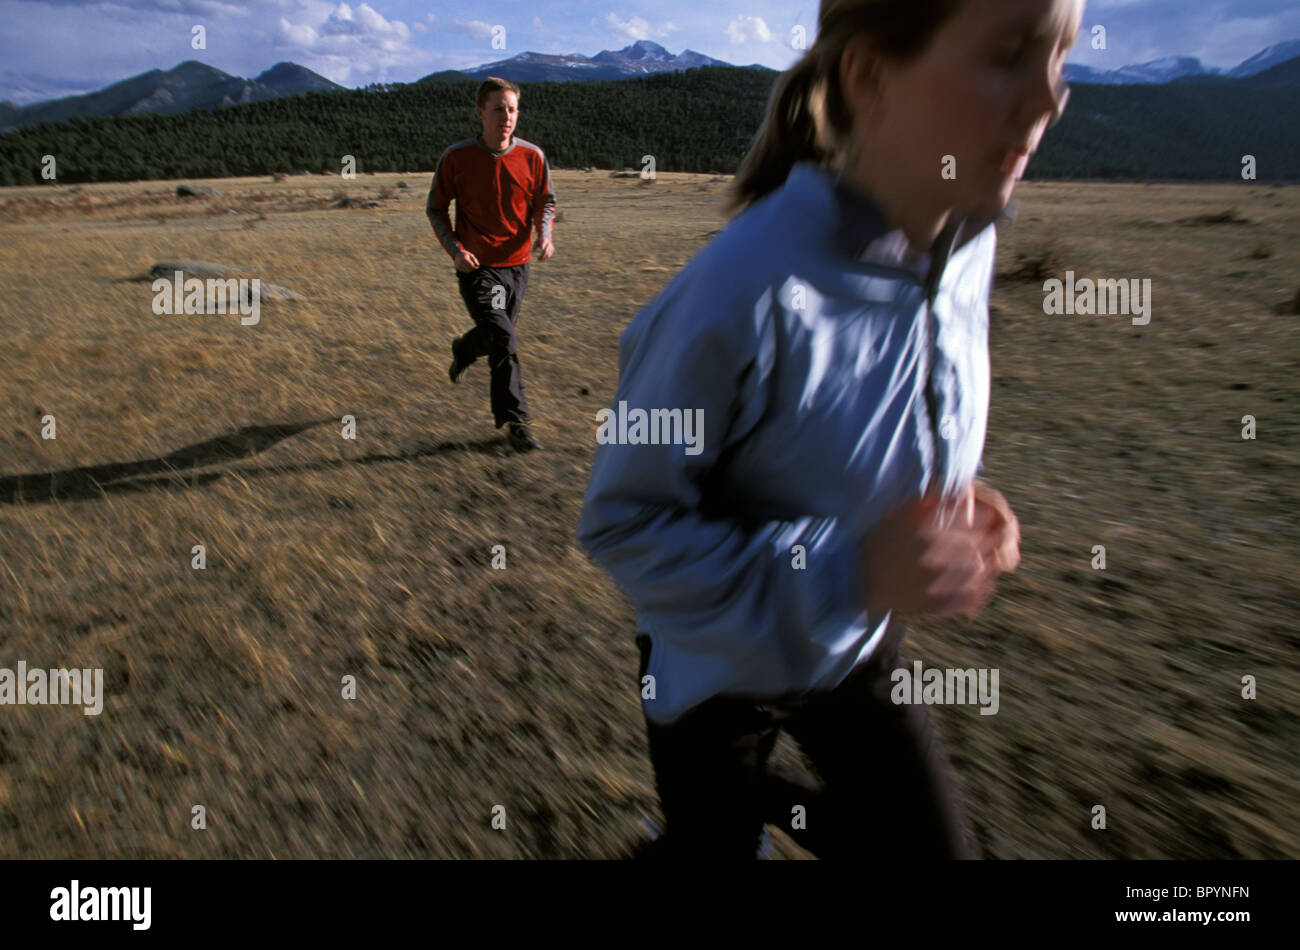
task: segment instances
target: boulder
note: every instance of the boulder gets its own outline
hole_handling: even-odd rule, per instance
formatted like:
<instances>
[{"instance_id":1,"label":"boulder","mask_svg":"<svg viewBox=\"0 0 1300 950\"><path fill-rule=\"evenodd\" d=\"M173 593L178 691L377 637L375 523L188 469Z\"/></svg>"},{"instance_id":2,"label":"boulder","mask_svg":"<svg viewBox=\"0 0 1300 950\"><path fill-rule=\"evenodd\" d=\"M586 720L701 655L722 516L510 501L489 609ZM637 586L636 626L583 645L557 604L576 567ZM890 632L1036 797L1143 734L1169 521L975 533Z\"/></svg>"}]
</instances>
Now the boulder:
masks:
<instances>
[{"instance_id":1,"label":"boulder","mask_svg":"<svg viewBox=\"0 0 1300 950\"><path fill-rule=\"evenodd\" d=\"M235 278L251 278L259 276L246 269L207 261L185 260L173 260L156 262L149 272L149 278L154 279L160 278L173 279L177 271L182 272L182 279ZM259 278L261 299L301 300L303 296L284 287Z\"/></svg>"}]
</instances>

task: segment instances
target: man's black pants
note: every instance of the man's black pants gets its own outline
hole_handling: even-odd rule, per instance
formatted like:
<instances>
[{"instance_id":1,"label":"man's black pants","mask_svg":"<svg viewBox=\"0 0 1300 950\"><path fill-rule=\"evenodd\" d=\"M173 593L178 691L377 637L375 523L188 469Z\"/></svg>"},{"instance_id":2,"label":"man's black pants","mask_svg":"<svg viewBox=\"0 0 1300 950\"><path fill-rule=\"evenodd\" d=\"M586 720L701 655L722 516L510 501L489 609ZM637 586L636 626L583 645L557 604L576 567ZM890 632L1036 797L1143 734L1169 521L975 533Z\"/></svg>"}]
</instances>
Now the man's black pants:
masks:
<instances>
[{"instance_id":1,"label":"man's black pants","mask_svg":"<svg viewBox=\"0 0 1300 950\"><path fill-rule=\"evenodd\" d=\"M818 857L866 860L976 858L965 840L965 818L948 777L948 767L924 706L892 703L890 673L901 666L899 651L905 628L895 620L875 653L834 690L814 692L793 700L777 702L729 696L712 697L666 727L646 721L651 756L666 823L665 833L639 856L648 859L755 859L765 824L773 824ZM766 765L781 728L794 738L819 776ZM650 663L650 638L637 637L642 653L639 683Z\"/></svg>"},{"instance_id":2,"label":"man's black pants","mask_svg":"<svg viewBox=\"0 0 1300 950\"><path fill-rule=\"evenodd\" d=\"M488 358L491 373L490 388L491 408L496 428L513 421L527 422L528 412L518 358L515 328L528 279L530 263L505 267L482 266L471 272L457 272L461 295L476 326L462 336L452 355L465 367L482 355Z\"/></svg>"}]
</instances>

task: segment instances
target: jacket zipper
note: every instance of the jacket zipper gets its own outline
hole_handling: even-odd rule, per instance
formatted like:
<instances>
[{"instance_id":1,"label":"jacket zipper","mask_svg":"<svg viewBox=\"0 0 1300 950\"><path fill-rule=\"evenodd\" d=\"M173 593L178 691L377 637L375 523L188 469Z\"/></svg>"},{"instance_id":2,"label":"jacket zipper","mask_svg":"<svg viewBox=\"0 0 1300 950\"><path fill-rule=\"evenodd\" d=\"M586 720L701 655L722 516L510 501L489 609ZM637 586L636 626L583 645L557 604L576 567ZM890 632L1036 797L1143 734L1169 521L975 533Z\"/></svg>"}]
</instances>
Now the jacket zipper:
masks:
<instances>
[{"instance_id":1,"label":"jacket zipper","mask_svg":"<svg viewBox=\"0 0 1300 950\"><path fill-rule=\"evenodd\" d=\"M924 348L927 361L924 397L932 437L933 461L936 476L942 476L947 467L947 453L942 449L943 443L939 426L937 401L934 391L934 370L937 359L937 319L934 313L934 303L941 280L961 223L954 224L950 221L941 232L931 251L929 271L924 284L925 316L923 327L925 338Z\"/></svg>"}]
</instances>

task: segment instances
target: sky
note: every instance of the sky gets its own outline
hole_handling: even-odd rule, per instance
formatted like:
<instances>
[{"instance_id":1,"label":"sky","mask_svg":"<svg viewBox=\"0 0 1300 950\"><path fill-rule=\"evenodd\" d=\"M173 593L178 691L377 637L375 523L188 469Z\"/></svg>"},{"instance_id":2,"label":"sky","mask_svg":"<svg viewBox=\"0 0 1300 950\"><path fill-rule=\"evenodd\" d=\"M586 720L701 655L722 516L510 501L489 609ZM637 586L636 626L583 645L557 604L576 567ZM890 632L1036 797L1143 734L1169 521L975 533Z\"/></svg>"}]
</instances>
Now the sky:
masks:
<instances>
[{"instance_id":1,"label":"sky","mask_svg":"<svg viewBox=\"0 0 1300 950\"><path fill-rule=\"evenodd\" d=\"M196 59L237 76L253 77L281 60L299 63L349 88L376 82L410 82L438 70L469 68L525 52L596 54L603 49L620 49L640 39L653 40L675 54L687 48L736 65L760 64L784 70L800 57L792 42L794 27L803 26L811 42L819 6L815 0L755 0L702 4L694 0L657 0L654 4L603 0L500 0L490 5L451 2L280 0L245 3L201 0L0 0L0 98L22 104L90 91L151 69L169 69L186 59ZM1265 47L1300 36L1300 5L1293 0L1091 0L1086 6L1079 41L1068 61L1105 69L1176 55L1195 56L1208 66L1228 69ZM1090 42L1093 25L1106 26L1106 50L1094 50ZM193 27L204 27L206 49L192 48ZM504 27L504 49L493 48L493 26Z\"/></svg>"}]
</instances>

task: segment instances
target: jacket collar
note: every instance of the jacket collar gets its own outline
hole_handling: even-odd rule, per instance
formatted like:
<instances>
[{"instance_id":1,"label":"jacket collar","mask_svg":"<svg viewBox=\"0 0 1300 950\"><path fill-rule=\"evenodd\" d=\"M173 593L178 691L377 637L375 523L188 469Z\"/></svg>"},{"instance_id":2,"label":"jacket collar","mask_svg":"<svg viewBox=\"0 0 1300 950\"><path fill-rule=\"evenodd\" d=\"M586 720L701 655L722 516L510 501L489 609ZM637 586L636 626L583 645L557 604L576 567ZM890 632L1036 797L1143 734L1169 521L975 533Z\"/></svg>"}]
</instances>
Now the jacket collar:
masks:
<instances>
[{"instance_id":1,"label":"jacket collar","mask_svg":"<svg viewBox=\"0 0 1300 950\"><path fill-rule=\"evenodd\" d=\"M891 229L876 204L858 190L842 180L836 171L811 161L800 161L791 168L788 181L797 194L805 194L810 190L815 197L817 206L826 215L833 247L840 253L855 261L909 271L922 281L928 271L929 253L914 253L901 230ZM795 200L803 204L808 199L800 197Z\"/></svg>"},{"instance_id":2,"label":"jacket collar","mask_svg":"<svg viewBox=\"0 0 1300 950\"><path fill-rule=\"evenodd\" d=\"M914 274L918 280L925 281L936 256L945 264L948 256L974 237L994 220L951 219L931 250L914 251L901 229L891 229L878 206L866 195L843 180L840 173L811 161L800 161L790 171L790 182L799 188L815 188L825 200L835 247L855 261L898 269Z\"/></svg>"}]
</instances>

